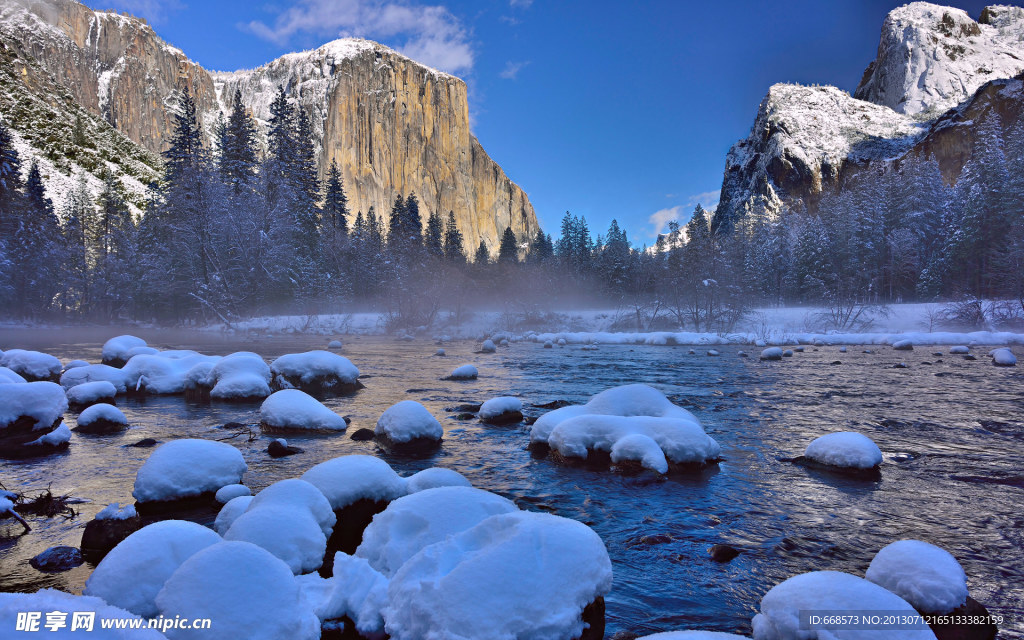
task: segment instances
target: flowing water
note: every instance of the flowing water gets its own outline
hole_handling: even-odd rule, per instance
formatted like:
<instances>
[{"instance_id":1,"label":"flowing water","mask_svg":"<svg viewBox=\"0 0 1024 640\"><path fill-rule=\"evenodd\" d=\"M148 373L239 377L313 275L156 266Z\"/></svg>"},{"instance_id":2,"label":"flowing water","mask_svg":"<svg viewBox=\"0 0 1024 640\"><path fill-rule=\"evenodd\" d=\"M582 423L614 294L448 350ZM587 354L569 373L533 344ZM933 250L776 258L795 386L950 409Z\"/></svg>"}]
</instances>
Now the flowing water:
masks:
<instances>
[{"instance_id":1,"label":"flowing water","mask_svg":"<svg viewBox=\"0 0 1024 640\"><path fill-rule=\"evenodd\" d=\"M431 457L414 459L387 456L371 442L354 442L346 435L288 437L305 452L275 461L264 453L269 437L230 439L250 465L243 481L256 490L338 455L361 453L382 456L403 475L435 465L458 470L477 486L511 498L524 509L542 510L585 522L602 535L614 564L614 587L607 599L608 638L619 629L645 633L686 627L747 633L761 596L774 585L799 572L830 569L862 575L876 550L904 537L925 540L949 550L967 570L971 595L1006 620L1001 638L1024 638L1024 370L993 367L982 352L975 362L924 347L908 353L875 346L870 354L855 346L841 354L836 347L811 348L777 363L738 357L739 347L719 347L720 357L688 353L689 347L604 346L595 351L517 342L490 355L474 353L475 342L446 344L448 357L436 357L430 341L399 342L379 337L352 337L340 352L361 368L365 390L324 403L353 422L348 431L372 426L383 409L405 398L423 402L445 425L444 445ZM45 458L3 462L0 479L9 490L32 491L47 488L90 501L76 506L80 516L69 520L32 518L30 535L11 537L21 529L9 520L0 525L0 591L31 591L50 586L79 593L91 569L88 564L66 573L42 574L28 566L27 559L55 544L78 545L84 524L108 502L130 502L135 473L152 449L123 447L142 438L230 438L221 425L234 421L256 425L259 404L189 403L178 396L117 401L133 428L115 437L74 435L68 452ZM724 461L707 471L660 480L560 465L527 451L528 426L495 427L456 418L455 406L506 394L520 397L534 417L545 410L529 406L561 399L577 403L606 388L634 382L650 384L695 413L723 448ZM801 454L812 438L836 430L860 430L878 443L885 456L880 481L849 479L797 466L784 459ZM210 335L139 332L154 346L195 349L215 355L250 349L268 357L322 347L323 338L301 336L247 340ZM8 331L0 334L0 347L38 348L63 358L97 360L105 335L83 337ZM728 565L711 562L706 549L716 543L728 543L744 551ZM442 381L442 377L462 363L476 363L481 378L468 382Z\"/></svg>"}]
</instances>

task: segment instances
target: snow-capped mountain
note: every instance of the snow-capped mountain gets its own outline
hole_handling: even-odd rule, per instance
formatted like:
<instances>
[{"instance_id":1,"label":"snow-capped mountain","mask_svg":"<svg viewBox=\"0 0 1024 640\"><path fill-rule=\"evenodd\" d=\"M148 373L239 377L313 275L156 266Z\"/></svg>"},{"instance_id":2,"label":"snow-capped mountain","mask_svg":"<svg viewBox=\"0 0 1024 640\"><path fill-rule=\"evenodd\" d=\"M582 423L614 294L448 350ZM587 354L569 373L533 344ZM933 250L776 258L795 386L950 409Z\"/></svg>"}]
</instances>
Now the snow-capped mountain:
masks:
<instances>
[{"instance_id":1,"label":"snow-capped mountain","mask_svg":"<svg viewBox=\"0 0 1024 640\"><path fill-rule=\"evenodd\" d=\"M194 96L206 130L210 133L219 114L226 111L236 88L257 118L266 120L274 93L280 85L306 110L318 138L320 170L325 171L333 158L339 162L353 212L373 207L385 215L397 194L417 193L423 213L453 211L469 247L483 240L494 250L502 232L509 224L517 234L535 234L539 224L527 196L484 151L470 131L466 87L462 80L429 68L377 43L352 39L335 41L312 51L289 54L255 70L211 74L158 36L144 21L112 12L95 11L74 0L5 0L0 6L0 43L20 67L34 73L12 73L8 79L21 94L34 96L41 105L50 101L56 86L98 127L109 125L137 146L137 154L156 160L172 130L172 115L182 89L187 87ZM67 144L70 127L63 117L50 125L63 144L44 143L29 119L9 101L0 100L0 114L25 143L25 155L44 160L58 158L46 172L48 181L63 185L79 167L72 161L82 151ZM119 177L145 184L158 174L152 170L127 177L116 166ZM125 153L108 149L101 154L109 160Z\"/></svg>"},{"instance_id":2,"label":"snow-capped mountain","mask_svg":"<svg viewBox=\"0 0 1024 640\"><path fill-rule=\"evenodd\" d=\"M963 102L985 83L995 79L1012 77L1024 70L1024 9L1010 6L987 6L976 23L963 10L922 2L915 2L891 11L884 22L876 60L870 64L854 94L856 98L883 105L903 114L941 113Z\"/></svg>"},{"instance_id":3,"label":"snow-capped mountain","mask_svg":"<svg viewBox=\"0 0 1024 640\"><path fill-rule=\"evenodd\" d=\"M814 212L822 192L841 185L851 175L872 166L897 160L907 154L935 155L947 180L953 183L973 149L971 116L992 107L1013 115L1002 120L1009 127L1023 106L1016 82L1000 82L1024 72L1024 8L1001 6L986 7L978 24L961 10L920 2L893 9L884 22L877 59L870 64L854 96L834 87L778 84L771 88L759 107L750 135L734 145L728 152L718 212L720 220L734 221L749 211L774 214L786 207Z\"/></svg>"}]
</instances>

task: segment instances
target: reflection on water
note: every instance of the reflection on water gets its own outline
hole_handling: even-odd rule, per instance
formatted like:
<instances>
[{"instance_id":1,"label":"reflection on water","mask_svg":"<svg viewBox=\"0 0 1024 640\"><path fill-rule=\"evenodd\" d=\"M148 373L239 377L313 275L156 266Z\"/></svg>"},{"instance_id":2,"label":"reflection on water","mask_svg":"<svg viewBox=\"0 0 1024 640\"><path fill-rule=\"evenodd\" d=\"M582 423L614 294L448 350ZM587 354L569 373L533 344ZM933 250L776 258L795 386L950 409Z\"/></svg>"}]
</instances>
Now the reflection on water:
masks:
<instances>
[{"instance_id":1,"label":"reflection on water","mask_svg":"<svg viewBox=\"0 0 1024 640\"><path fill-rule=\"evenodd\" d=\"M382 410L402 399L422 401L445 425L444 447L426 460L385 455L371 442L354 442L345 435L290 437L305 453L275 461L266 454L267 436L248 442L219 427L228 422L257 423L258 404L191 404L178 397L118 401L133 428L118 436L73 436L69 453L40 460L3 462L2 482L11 490L52 489L90 500L71 521L32 519L33 533L0 542L0 590L33 590L51 585L79 593L91 567L43 575L27 565L28 558L56 543L78 546L83 525L106 503L130 501L135 472L151 450L122 446L149 436L161 441L180 437L225 438L240 449L250 465L244 482L256 490L339 454L380 454L404 476L430 466L445 466L465 474L476 486L507 496L525 509L547 511L588 523L603 537L614 563L615 583L607 604L609 631L653 632L678 628L699 628L746 633L761 596L773 585L801 571L832 569L862 574L876 550L901 538L920 538L950 550L967 569L972 596L1009 620L1004 638L1024 638L1024 517L1019 509L1024 490L1024 420L1021 414L1023 372L947 355L941 361L926 350L896 353L883 346L871 354L820 347L773 364L737 357L735 348L721 348L722 356L687 355L688 347L605 346L596 351L518 343L495 354L476 354L474 342L448 344L446 358L432 356L436 347L427 341L395 342L385 338L350 338L342 351L363 371L366 390L325 403L340 414L353 418L349 431L372 426ZM723 447L725 462L703 473L664 480L555 465L528 453L526 427L493 427L456 419L455 405L507 394L522 398L530 415L544 412L528 406L558 400L581 402L604 388L635 382L649 383L694 412ZM840 478L779 460L800 454L813 437L835 430L859 430L875 440L886 455L880 482ZM269 357L323 346L323 339L300 336L247 341L190 334L141 334L153 344L224 354L245 348ZM60 357L97 360L104 336L77 338L0 333L0 347L40 348ZM744 550L729 564L712 563L706 549L719 542ZM441 381L457 364L473 363L481 370L478 381ZM2 524L0 534L14 534L19 527Z\"/></svg>"}]
</instances>

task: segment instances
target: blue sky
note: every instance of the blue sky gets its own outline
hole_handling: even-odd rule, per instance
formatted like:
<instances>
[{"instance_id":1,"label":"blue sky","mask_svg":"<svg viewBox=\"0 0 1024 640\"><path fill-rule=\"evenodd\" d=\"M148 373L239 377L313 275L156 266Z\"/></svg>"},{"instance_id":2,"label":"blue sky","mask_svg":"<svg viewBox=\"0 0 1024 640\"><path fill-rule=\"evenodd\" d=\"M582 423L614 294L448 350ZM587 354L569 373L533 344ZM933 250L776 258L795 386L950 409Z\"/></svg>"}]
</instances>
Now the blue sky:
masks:
<instances>
[{"instance_id":1,"label":"blue sky","mask_svg":"<svg viewBox=\"0 0 1024 640\"><path fill-rule=\"evenodd\" d=\"M586 216L595 234L616 217L636 244L652 244L659 227L675 216L687 219L698 201L709 207L716 202L727 149L748 133L761 98L775 82L831 84L852 92L875 52L885 13L902 3L875 0L690 2L686 1L636 2L593 0L266 0L257 2L197 0L106 0L106 5L148 18L158 33L206 68L221 70L255 67L289 51L311 48L339 36L364 36L394 47L423 62L458 75L468 82L474 132L490 155L528 192L544 228L554 233L565 210ZM985 2L955 2L976 20Z\"/></svg>"}]
</instances>

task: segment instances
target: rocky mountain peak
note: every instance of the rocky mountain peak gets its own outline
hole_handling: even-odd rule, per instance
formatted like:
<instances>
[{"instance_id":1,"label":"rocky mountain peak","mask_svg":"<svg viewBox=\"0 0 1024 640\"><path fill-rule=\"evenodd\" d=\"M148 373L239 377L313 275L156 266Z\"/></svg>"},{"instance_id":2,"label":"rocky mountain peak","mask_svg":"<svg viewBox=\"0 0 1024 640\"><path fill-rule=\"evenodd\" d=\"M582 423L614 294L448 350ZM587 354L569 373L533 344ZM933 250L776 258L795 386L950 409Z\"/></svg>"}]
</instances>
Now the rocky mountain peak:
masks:
<instances>
[{"instance_id":1,"label":"rocky mountain peak","mask_svg":"<svg viewBox=\"0 0 1024 640\"><path fill-rule=\"evenodd\" d=\"M1017 7L999 6L986 7L978 23L963 10L923 2L914 2L890 11L883 24L876 59L870 64L854 94L856 98L883 105L903 114L937 115L965 101L985 83L995 79L1012 77L1024 70L1024 11Z\"/></svg>"}]
</instances>

